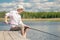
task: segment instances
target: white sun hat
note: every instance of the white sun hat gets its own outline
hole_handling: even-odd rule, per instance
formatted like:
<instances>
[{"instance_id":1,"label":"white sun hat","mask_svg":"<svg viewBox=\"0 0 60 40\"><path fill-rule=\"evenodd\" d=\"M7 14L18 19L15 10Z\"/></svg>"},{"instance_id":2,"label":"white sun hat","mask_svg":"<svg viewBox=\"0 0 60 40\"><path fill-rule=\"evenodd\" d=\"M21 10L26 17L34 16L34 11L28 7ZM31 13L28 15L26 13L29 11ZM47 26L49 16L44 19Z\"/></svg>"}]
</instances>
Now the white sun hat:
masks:
<instances>
[{"instance_id":1,"label":"white sun hat","mask_svg":"<svg viewBox=\"0 0 60 40\"><path fill-rule=\"evenodd\" d=\"M18 4L17 9L24 9L23 5L19 5Z\"/></svg>"}]
</instances>

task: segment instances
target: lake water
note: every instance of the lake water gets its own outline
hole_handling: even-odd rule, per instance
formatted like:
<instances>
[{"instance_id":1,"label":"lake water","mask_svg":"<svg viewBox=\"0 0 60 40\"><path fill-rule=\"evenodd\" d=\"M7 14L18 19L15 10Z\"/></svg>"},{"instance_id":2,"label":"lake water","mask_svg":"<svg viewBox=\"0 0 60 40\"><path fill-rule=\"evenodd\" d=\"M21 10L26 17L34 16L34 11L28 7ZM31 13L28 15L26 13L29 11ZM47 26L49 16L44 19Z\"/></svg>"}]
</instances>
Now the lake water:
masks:
<instances>
[{"instance_id":1,"label":"lake water","mask_svg":"<svg viewBox=\"0 0 60 40\"><path fill-rule=\"evenodd\" d=\"M60 36L60 22L56 22L46 21L24 21L25 24L28 25L33 28L47 32L54 34L58 36ZM32 40L60 40L60 38L52 35L41 32L35 30L31 30L31 28L27 34L27 37ZM3 30L9 30L10 28L11 27L3 22L0 22L0 31Z\"/></svg>"}]
</instances>

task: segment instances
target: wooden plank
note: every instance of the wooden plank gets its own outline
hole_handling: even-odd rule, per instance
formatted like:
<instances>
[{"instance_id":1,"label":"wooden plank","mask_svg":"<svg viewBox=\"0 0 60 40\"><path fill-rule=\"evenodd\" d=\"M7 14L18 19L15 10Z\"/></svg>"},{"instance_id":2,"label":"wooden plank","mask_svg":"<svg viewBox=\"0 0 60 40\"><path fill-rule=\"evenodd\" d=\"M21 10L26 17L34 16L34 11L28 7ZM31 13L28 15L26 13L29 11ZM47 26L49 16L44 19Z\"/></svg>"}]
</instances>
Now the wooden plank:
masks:
<instances>
[{"instance_id":1,"label":"wooden plank","mask_svg":"<svg viewBox=\"0 0 60 40\"><path fill-rule=\"evenodd\" d=\"M26 40L20 35L22 34L18 33L18 31L13 31L13 34L15 34L15 36L19 38L21 40Z\"/></svg>"},{"instance_id":2,"label":"wooden plank","mask_svg":"<svg viewBox=\"0 0 60 40\"><path fill-rule=\"evenodd\" d=\"M20 32L18 31L13 31L13 32L17 37L21 38L22 36Z\"/></svg>"},{"instance_id":3,"label":"wooden plank","mask_svg":"<svg viewBox=\"0 0 60 40\"><path fill-rule=\"evenodd\" d=\"M9 33L13 38L15 40L21 40L24 39L20 37L22 36L18 37L18 33L17 35L13 33L15 32L14 31L10 31ZM17 32L16 30L15 33Z\"/></svg>"},{"instance_id":4,"label":"wooden plank","mask_svg":"<svg viewBox=\"0 0 60 40\"><path fill-rule=\"evenodd\" d=\"M27 39L22 37L20 33L17 31L0 31L0 40L29 40Z\"/></svg>"},{"instance_id":5,"label":"wooden plank","mask_svg":"<svg viewBox=\"0 0 60 40\"><path fill-rule=\"evenodd\" d=\"M4 31L4 34L5 40L13 40L9 34L8 35L8 31Z\"/></svg>"},{"instance_id":6,"label":"wooden plank","mask_svg":"<svg viewBox=\"0 0 60 40\"><path fill-rule=\"evenodd\" d=\"M14 35L14 40L29 40L21 36L21 34L17 31L11 31L10 34L13 35L12 38Z\"/></svg>"},{"instance_id":7,"label":"wooden plank","mask_svg":"<svg viewBox=\"0 0 60 40\"><path fill-rule=\"evenodd\" d=\"M12 32L18 37L23 40L30 40L30 39L22 37L21 33L19 32L21 31L18 31L14 32L16 31Z\"/></svg>"},{"instance_id":8,"label":"wooden plank","mask_svg":"<svg viewBox=\"0 0 60 40\"><path fill-rule=\"evenodd\" d=\"M0 40L4 40L4 38L3 31L0 31Z\"/></svg>"},{"instance_id":9,"label":"wooden plank","mask_svg":"<svg viewBox=\"0 0 60 40\"><path fill-rule=\"evenodd\" d=\"M12 31L9 31L8 33L13 40L17 40L19 38L15 37L15 36Z\"/></svg>"}]
</instances>

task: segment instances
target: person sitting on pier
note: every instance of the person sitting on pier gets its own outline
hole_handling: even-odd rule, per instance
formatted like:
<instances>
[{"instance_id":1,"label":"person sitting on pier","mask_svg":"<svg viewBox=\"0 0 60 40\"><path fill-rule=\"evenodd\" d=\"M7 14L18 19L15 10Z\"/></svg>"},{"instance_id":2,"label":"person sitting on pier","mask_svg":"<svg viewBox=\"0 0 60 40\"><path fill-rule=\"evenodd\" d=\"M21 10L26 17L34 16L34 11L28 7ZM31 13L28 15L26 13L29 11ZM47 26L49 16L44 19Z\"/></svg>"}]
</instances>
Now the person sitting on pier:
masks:
<instances>
[{"instance_id":1,"label":"person sitting on pier","mask_svg":"<svg viewBox=\"0 0 60 40\"><path fill-rule=\"evenodd\" d=\"M17 8L17 10L11 11L7 13L6 12L5 18L5 22L6 24L10 24L11 26L11 27L10 31L14 31L19 30L21 31L21 35L24 37L26 37L26 33L28 28L30 27L26 25L22 22L21 15L20 14L24 11L24 7L22 5L18 5ZM8 16L10 20L8 23ZM18 27L19 26L21 27Z\"/></svg>"}]
</instances>

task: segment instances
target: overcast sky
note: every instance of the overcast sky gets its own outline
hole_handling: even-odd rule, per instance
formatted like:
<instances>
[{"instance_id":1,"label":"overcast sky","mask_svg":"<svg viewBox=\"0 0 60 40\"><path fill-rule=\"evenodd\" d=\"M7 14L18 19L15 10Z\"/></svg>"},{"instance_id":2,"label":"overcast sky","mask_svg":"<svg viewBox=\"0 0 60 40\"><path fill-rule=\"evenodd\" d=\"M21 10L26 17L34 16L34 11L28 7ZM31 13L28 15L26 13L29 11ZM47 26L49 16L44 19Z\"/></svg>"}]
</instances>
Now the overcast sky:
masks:
<instances>
[{"instance_id":1,"label":"overcast sky","mask_svg":"<svg viewBox=\"0 0 60 40\"><path fill-rule=\"evenodd\" d=\"M60 0L0 0L0 11L8 11L16 9L16 6L19 5L23 5L25 9L25 11L32 11L36 12L41 11L56 11L54 12L59 11L60 11Z\"/></svg>"}]
</instances>

